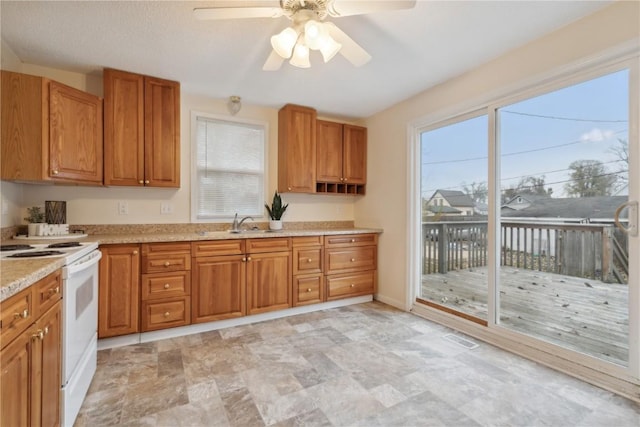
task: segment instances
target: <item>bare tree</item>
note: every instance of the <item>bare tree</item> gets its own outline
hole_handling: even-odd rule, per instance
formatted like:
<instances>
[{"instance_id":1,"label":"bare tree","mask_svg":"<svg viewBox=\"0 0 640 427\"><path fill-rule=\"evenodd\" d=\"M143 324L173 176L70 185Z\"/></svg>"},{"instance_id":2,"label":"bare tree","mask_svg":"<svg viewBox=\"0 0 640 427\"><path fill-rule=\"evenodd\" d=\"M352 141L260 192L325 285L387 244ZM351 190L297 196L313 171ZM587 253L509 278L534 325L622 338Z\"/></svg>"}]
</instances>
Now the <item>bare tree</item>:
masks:
<instances>
[{"instance_id":1,"label":"bare tree","mask_svg":"<svg viewBox=\"0 0 640 427\"><path fill-rule=\"evenodd\" d=\"M467 194L475 203L486 203L488 196L488 188L486 182L481 182L477 183L473 182L469 185L463 184L463 192Z\"/></svg>"}]
</instances>

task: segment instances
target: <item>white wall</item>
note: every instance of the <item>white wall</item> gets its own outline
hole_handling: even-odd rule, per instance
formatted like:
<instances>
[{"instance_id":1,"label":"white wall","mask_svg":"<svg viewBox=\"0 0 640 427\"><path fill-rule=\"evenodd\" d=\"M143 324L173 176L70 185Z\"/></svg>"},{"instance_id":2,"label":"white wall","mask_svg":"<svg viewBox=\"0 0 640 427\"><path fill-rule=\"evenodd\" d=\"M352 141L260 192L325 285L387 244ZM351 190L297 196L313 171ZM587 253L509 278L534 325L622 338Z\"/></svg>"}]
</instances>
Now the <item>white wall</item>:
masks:
<instances>
[{"instance_id":1,"label":"white wall","mask_svg":"<svg viewBox=\"0 0 640 427\"><path fill-rule=\"evenodd\" d=\"M220 115L229 115L225 100L207 98L202 96L182 92L181 97L181 189L113 187L90 187L20 184L2 182L2 196L10 199L12 214L3 218L3 226L22 223L22 212L27 206L44 205L45 200L67 200L67 221L71 224L138 224L161 223L190 223L191 110ZM287 221L353 221L355 197L344 197L320 195L283 194L283 200L290 205L283 219ZM102 78L29 64L15 63L15 56L3 42L2 61L7 55L7 61L12 60L7 69L50 78L79 89L102 96ZM277 109L244 105L236 117L267 122L269 127L268 193L265 201L269 203L277 185ZM160 202L170 202L173 206L173 215L160 215ZM119 215L117 206L120 201L128 203L129 215Z\"/></svg>"},{"instance_id":2,"label":"white wall","mask_svg":"<svg viewBox=\"0 0 640 427\"><path fill-rule=\"evenodd\" d=\"M456 78L439 85L373 116L363 122L369 128L367 197L357 201L355 207L355 220L358 225L384 228L384 232L380 239L379 256L379 280L378 299L406 309L408 291L407 242L420 236L410 236L408 230L408 191L407 170L409 166L407 126L421 117L447 111L476 99L484 98L510 87L520 86L532 78L558 69L626 42L640 39L640 2L618 2L598 12L528 44Z\"/></svg>"}]
</instances>

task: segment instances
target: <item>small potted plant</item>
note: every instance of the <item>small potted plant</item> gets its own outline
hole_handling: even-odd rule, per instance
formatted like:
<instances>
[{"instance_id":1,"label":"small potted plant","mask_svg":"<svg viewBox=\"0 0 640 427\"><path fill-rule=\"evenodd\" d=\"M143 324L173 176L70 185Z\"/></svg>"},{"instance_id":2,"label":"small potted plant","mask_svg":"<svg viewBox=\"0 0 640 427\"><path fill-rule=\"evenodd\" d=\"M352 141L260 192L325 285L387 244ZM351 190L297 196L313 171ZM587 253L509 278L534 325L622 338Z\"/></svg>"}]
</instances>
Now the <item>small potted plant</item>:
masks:
<instances>
[{"instance_id":1,"label":"small potted plant","mask_svg":"<svg viewBox=\"0 0 640 427\"><path fill-rule=\"evenodd\" d=\"M283 205L282 203L281 196L275 191L271 207L265 203L265 207L267 210L270 218L269 225L270 230L282 230L282 223L281 219L289 204Z\"/></svg>"},{"instance_id":2,"label":"small potted plant","mask_svg":"<svg viewBox=\"0 0 640 427\"><path fill-rule=\"evenodd\" d=\"M27 209L28 216L24 217L24 220L28 222L28 236L34 236L38 235L39 225L44 223L44 214L39 206L34 206Z\"/></svg>"}]
</instances>

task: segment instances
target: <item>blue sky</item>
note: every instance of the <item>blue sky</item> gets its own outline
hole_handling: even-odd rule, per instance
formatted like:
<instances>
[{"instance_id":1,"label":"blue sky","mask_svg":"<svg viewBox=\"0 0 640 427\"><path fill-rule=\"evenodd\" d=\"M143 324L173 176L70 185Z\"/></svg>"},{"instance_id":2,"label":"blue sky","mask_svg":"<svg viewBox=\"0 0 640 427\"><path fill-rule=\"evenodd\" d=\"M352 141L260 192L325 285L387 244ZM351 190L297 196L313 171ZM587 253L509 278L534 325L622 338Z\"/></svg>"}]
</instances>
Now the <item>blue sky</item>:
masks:
<instances>
[{"instance_id":1,"label":"blue sky","mask_svg":"<svg viewBox=\"0 0 640 427\"><path fill-rule=\"evenodd\" d=\"M499 116L499 131L502 157L501 184L503 188L512 185L516 185L523 176L545 176L546 183L554 189L554 197L565 197L564 186L569 177L568 165L575 160L601 160L610 173L626 167L610 150L618 144L618 139L628 140L628 70L623 70L501 108ZM435 189L462 190L462 185L488 180L487 116L482 116L422 134L422 192L424 197L430 197ZM618 194L626 195L626 188L622 188Z\"/></svg>"}]
</instances>

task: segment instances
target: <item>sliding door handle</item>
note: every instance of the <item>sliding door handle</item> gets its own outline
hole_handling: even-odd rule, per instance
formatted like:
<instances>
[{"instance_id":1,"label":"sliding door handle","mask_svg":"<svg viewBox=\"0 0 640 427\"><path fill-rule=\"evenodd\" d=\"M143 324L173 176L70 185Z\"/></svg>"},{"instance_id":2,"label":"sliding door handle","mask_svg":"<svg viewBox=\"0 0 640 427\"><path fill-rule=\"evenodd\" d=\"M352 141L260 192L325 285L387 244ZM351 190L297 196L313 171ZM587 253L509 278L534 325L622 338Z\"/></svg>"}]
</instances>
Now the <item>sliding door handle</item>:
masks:
<instances>
[{"instance_id":1,"label":"sliding door handle","mask_svg":"<svg viewBox=\"0 0 640 427\"><path fill-rule=\"evenodd\" d=\"M634 237L638 236L638 210L639 206L638 201L629 201L620 205L616 210L614 216L614 221L616 226L625 233L630 236ZM626 208L628 208L628 223L627 227L621 224L619 218L621 211Z\"/></svg>"}]
</instances>

